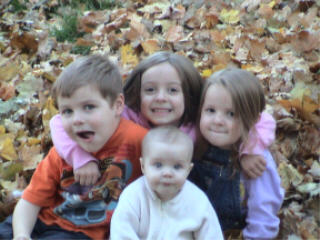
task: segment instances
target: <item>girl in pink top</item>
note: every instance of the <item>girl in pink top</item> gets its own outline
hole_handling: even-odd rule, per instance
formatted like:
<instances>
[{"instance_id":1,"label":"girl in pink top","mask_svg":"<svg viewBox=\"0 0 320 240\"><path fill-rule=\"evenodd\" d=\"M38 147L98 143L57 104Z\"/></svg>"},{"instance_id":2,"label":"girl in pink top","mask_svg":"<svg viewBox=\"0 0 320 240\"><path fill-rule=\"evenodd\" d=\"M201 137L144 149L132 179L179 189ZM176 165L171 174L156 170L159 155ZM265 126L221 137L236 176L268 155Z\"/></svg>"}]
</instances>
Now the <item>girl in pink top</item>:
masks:
<instances>
[{"instance_id":1,"label":"girl in pink top","mask_svg":"<svg viewBox=\"0 0 320 240\"><path fill-rule=\"evenodd\" d=\"M128 77L124 87L124 92L126 107L122 116L144 127L149 128L162 125L175 125L188 134L195 141L196 137L195 126L203 81L199 73L190 60L183 56L169 52L157 52L140 62ZM99 176L98 166L95 162L95 158L86 152L68 137L63 128L60 116L56 114L50 122L51 134L54 143L58 152L68 163L74 167L75 177L82 185L89 185L95 183ZM250 134L248 147L242 152L241 165L245 173L250 177L256 177L262 174L265 168L265 162L263 157L257 156L262 153L264 149L270 145L274 139L275 126L275 122L271 115L264 113L261 117L259 122L255 126L255 131Z\"/></svg>"}]
</instances>

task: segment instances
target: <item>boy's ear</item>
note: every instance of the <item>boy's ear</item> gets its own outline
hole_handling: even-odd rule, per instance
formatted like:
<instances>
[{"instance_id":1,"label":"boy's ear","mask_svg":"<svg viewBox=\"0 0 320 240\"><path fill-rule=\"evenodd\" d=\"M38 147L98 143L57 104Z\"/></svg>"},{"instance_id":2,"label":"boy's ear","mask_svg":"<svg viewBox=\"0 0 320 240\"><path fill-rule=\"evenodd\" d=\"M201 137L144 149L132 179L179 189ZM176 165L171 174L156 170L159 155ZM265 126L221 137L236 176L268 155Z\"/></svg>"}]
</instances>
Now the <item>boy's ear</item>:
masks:
<instances>
[{"instance_id":1,"label":"boy's ear","mask_svg":"<svg viewBox=\"0 0 320 240\"><path fill-rule=\"evenodd\" d=\"M141 170L144 175L144 166L143 159L141 156L139 160L140 160L140 162Z\"/></svg>"},{"instance_id":2,"label":"boy's ear","mask_svg":"<svg viewBox=\"0 0 320 240\"><path fill-rule=\"evenodd\" d=\"M116 114L120 116L122 113L124 109L124 96L121 92L121 94L119 94L114 103L114 106L116 110Z\"/></svg>"}]
</instances>

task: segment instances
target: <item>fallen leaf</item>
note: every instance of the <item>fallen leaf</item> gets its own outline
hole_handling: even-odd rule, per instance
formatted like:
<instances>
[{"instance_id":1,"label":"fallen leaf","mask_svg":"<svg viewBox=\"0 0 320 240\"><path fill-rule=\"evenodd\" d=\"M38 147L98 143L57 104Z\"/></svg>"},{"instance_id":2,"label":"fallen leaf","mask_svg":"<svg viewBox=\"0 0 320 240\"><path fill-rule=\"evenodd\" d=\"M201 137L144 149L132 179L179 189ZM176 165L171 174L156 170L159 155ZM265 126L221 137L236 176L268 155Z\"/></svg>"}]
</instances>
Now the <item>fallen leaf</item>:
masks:
<instances>
[{"instance_id":1,"label":"fallen leaf","mask_svg":"<svg viewBox=\"0 0 320 240\"><path fill-rule=\"evenodd\" d=\"M183 27L178 25L173 25L175 26L171 26L168 30L168 31L165 35L166 42L167 41L172 43L180 40L183 38Z\"/></svg>"},{"instance_id":2,"label":"fallen leaf","mask_svg":"<svg viewBox=\"0 0 320 240\"><path fill-rule=\"evenodd\" d=\"M239 22L240 21L239 10L237 10L231 9L233 10L222 9L222 11L220 13L219 19L223 22L229 24L235 24Z\"/></svg>"}]
</instances>

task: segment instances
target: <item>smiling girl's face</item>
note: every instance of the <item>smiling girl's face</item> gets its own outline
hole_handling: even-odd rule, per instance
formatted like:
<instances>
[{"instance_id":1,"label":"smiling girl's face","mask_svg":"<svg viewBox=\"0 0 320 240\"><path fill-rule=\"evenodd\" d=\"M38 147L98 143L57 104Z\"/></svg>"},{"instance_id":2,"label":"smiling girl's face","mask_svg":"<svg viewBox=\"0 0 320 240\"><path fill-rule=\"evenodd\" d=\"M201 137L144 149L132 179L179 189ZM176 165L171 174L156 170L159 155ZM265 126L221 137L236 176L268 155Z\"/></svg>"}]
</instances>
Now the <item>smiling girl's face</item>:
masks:
<instances>
[{"instance_id":1,"label":"smiling girl's face","mask_svg":"<svg viewBox=\"0 0 320 240\"><path fill-rule=\"evenodd\" d=\"M140 107L142 115L148 120L150 124L154 126L167 125L173 125L178 126L185 109L184 100L184 96L181 81L177 72L169 63L165 62L152 67L143 73L141 80L141 88L140 92L141 100L141 105Z\"/></svg>"}]
</instances>

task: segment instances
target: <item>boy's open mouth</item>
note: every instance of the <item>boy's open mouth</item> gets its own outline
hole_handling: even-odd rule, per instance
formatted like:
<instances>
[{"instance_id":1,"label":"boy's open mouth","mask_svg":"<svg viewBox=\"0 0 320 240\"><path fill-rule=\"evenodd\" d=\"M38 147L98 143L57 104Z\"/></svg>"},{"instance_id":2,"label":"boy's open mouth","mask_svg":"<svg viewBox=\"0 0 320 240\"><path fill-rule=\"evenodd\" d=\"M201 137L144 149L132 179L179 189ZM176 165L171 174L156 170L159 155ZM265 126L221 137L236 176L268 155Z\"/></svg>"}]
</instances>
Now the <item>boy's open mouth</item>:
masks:
<instances>
[{"instance_id":1,"label":"boy's open mouth","mask_svg":"<svg viewBox=\"0 0 320 240\"><path fill-rule=\"evenodd\" d=\"M92 131L84 131L80 132L77 132L77 136L83 139L87 140L93 137L95 133Z\"/></svg>"}]
</instances>

